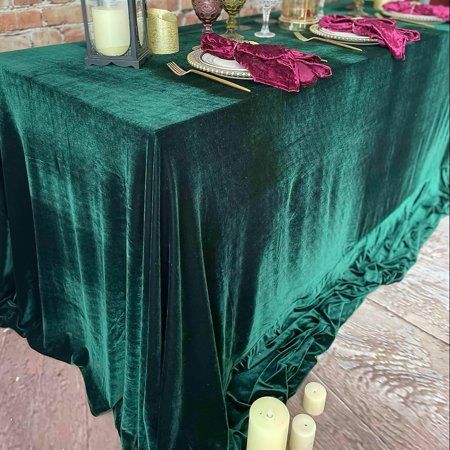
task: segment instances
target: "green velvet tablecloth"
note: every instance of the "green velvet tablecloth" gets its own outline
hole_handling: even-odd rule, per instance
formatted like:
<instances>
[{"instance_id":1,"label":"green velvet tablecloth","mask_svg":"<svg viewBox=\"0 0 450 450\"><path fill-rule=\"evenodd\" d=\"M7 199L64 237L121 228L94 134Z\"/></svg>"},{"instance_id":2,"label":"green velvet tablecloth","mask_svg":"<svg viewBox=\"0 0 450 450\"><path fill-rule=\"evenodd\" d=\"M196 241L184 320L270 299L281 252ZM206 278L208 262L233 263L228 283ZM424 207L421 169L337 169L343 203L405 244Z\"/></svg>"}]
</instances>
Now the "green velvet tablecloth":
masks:
<instances>
[{"instance_id":1,"label":"green velvet tablecloth","mask_svg":"<svg viewBox=\"0 0 450 450\"><path fill-rule=\"evenodd\" d=\"M302 44L277 26L274 43L316 53L328 60L334 75L295 95L248 82L252 95L192 75L177 79L164 64L173 59L185 67L187 51L200 40L199 26L181 29L179 55L152 57L142 70L83 66L85 45L77 43L0 54L0 326L15 328L37 351L80 366L94 415L113 408L124 449L192 450L244 449L248 406L262 394L287 399L333 340L339 328L377 285L398 281L414 261L420 247L448 208L449 76L448 69L448 24L433 30L422 29L422 41L407 46L406 61L395 61L384 47L368 47L360 54L319 43Z\"/></svg>"}]
</instances>

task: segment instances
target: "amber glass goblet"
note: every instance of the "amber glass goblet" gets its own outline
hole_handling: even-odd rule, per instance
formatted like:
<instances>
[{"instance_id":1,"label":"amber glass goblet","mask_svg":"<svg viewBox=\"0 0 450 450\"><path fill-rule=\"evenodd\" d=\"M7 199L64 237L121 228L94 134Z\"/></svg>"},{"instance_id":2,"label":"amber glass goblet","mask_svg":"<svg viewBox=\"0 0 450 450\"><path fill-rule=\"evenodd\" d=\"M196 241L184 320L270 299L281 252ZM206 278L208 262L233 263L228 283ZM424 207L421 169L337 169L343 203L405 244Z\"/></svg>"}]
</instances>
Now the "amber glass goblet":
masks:
<instances>
[{"instance_id":1,"label":"amber glass goblet","mask_svg":"<svg viewBox=\"0 0 450 450\"><path fill-rule=\"evenodd\" d=\"M203 24L203 33L208 32L212 32L212 25L217 19L221 13L223 6L223 0L192 0L193 8L196 14L199 19Z\"/></svg>"},{"instance_id":2,"label":"amber glass goblet","mask_svg":"<svg viewBox=\"0 0 450 450\"><path fill-rule=\"evenodd\" d=\"M244 5L246 0L223 0L223 9L227 12L228 16L227 25L227 31L221 36L237 41L243 41L244 37L236 32L237 23L236 16Z\"/></svg>"}]
</instances>

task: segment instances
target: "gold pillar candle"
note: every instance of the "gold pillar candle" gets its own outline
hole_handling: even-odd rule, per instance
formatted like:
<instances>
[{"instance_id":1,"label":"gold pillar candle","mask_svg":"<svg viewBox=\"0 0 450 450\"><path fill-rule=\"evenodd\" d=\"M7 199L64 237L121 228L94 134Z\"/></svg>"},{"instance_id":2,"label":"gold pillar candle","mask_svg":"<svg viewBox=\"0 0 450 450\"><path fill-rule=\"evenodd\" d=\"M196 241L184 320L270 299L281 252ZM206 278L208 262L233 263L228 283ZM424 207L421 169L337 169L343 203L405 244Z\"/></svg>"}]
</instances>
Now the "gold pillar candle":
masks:
<instances>
[{"instance_id":1,"label":"gold pillar candle","mask_svg":"<svg viewBox=\"0 0 450 450\"><path fill-rule=\"evenodd\" d=\"M177 18L174 14L166 10L151 8L148 11L147 23L148 33L148 45L149 49L152 54L168 54L177 53L179 50L179 43Z\"/></svg>"},{"instance_id":2,"label":"gold pillar candle","mask_svg":"<svg viewBox=\"0 0 450 450\"><path fill-rule=\"evenodd\" d=\"M290 417L287 407L279 400L273 397L262 397L255 401L250 408L247 446L247 450L286 450L289 427Z\"/></svg>"},{"instance_id":3,"label":"gold pillar candle","mask_svg":"<svg viewBox=\"0 0 450 450\"><path fill-rule=\"evenodd\" d=\"M94 45L96 50L100 53L106 56L120 56L127 52L130 45L130 31L127 4L125 2L120 6L109 7L107 6L92 7L92 22L94 38Z\"/></svg>"},{"instance_id":4,"label":"gold pillar candle","mask_svg":"<svg viewBox=\"0 0 450 450\"><path fill-rule=\"evenodd\" d=\"M313 450L316 431L316 424L313 418L305 414L300 414L295 416L292 422L292 424L289 445L289 450Z\"/></svg>"},{"instance_id":5,"label":"gold pillar candle","mask_svg":"<svg viewBox=\"0 0 450 450\"><path fill-rule=\"evenodd\" d=\"M304 392L303 403L303 407L305 411L309 414L313 416L317 416L323 413L325 406L326 399L327 393L325 387L319 383L315 382L311 382L306 385Z\"/></svg>"}]
</instances>

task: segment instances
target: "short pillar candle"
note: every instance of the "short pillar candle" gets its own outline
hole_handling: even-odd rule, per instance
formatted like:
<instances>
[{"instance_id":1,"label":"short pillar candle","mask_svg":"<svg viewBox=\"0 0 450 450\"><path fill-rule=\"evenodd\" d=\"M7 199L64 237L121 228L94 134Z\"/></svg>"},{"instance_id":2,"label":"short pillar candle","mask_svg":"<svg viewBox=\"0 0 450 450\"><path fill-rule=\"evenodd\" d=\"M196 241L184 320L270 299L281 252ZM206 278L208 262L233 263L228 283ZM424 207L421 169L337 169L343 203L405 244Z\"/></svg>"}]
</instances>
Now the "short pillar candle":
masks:
<instances>
[{"instance_id":1,"label":"short pillar candle","mask_svg":"<svg viewBox=\"0 0 450 450\"><path fill-rule=\"evenodd\" d=\"M315 382L311 382L306 385L304 392L303 403L303 407L306 412L307 413L313 416L317 416L323 413L325 406L326 399L327 393L325 387L319 383Z\"/></svg>"},{"instance_id":2,"label":"short pillar candle","mask_svg":"<svg viewBox=\"0 0 450 450\"><path fill-rule=\"evenodd\" d=\"M292 422L291 432L289 444L289 450L312 450L314 446L314 443L316 431L316 424L313 418L308 415L304 414L300 414L295 416Z\"/></svg>"},{"instance_id":3,"label":"short pillar candle","mask_svg":"<svg viewBox=\"0 0 450 450\"><path fill-rule=\"evenodd\" d=\"M290 416L287 408L283 402L273 397L261 397L252 404L249 415L249 423L247 445L247 450L286 450L289 428Z\"/></svg>"}]
</instances>

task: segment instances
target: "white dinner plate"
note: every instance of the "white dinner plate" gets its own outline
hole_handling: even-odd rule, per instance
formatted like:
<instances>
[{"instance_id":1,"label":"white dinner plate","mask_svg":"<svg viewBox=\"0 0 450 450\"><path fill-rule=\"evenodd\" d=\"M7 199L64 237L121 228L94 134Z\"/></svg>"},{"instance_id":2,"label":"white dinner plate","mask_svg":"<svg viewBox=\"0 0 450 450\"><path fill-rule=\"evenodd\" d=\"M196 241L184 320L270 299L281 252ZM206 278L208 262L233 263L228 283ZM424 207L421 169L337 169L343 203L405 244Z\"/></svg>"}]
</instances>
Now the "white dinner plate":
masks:
<instances>
[{"instance_id":1,"label":"white dinner plate","mask_svg":"<svg viewBox=\"0 0 450 450\"><path fill-rule=\"evenodd\" d=\"M320 26L319 24L311 25L310 30L313 34L329 39L346 42L346 43L360 45L377 45L378 41L370 38L366 36L361 36L353 33L347 32L341 32L329 30Z\"/></svg>"},{"instance_id":2,"label":"white dinner plate","mask_svg":"<svg viewBox=\"0 0 450 450\"><path fill-rule=\"evenodd\" d=\"M388 11L383 9L382 12L386 15L391 17L395 19L406 19L419 21L426 22L439 22L443 23L444 21L438 17L436 16L423 15L411 14L399 13L401 12Z\"/></svg>"},{"instance_id":3,"label":"white dinner plate","mask_svg":"<svg viewBox=\"0 0 450 450\"><path fill-rule=\"evenodd\" d=\"M199 47L190 52L187 57L187 60L190 65L196 69L222 76L227 78L240 79L252 79L252 77L248 71L234 60L226 60L204 52Z\"/></svg>"}]
</instances>

